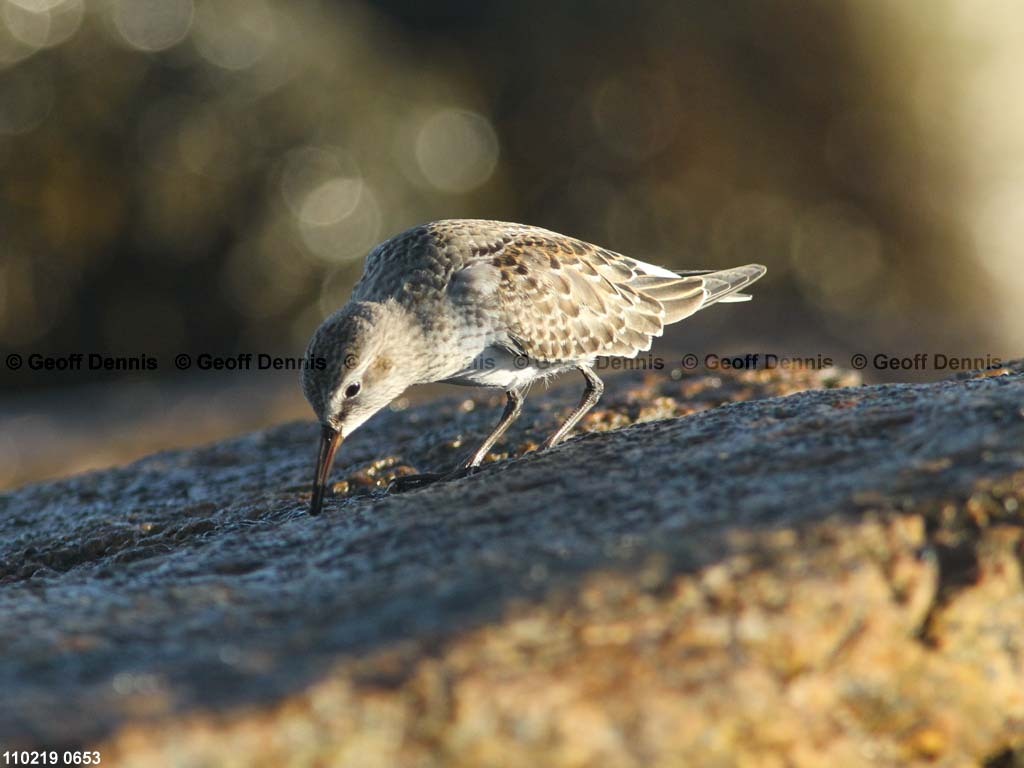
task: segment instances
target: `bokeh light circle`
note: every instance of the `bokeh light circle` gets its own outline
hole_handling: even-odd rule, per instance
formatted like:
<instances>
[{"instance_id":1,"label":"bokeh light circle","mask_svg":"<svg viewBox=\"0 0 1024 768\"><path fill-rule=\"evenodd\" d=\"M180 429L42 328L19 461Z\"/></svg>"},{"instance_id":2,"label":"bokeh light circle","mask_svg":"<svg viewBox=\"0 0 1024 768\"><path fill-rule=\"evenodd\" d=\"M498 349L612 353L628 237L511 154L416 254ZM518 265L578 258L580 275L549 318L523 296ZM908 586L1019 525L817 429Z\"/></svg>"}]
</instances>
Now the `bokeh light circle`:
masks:
<instances>
[{"instance_id":1,"label":"bokeh light circle","mask_svg":"<svg viewBox=\"0 0 1024 768\"><path fill-rule=\"evenodd\" d=\"M182 41L188 33L192 23L194 11L192 0L118 0L114 10L113 20L117 30L127 44L136 49L147 52L158 52L173 47Z\"/></svg>"},{"instance_id":2,"label":"bokeh light circle","mask_svg":"<svg viewBox=\"0 0 1024 768\"><path fill-rule=\"evenodd\" d=\"M494 172L499 156L499 143L495 130L487 119L478 113L464 109L446 108L434 112L424 121L415 138L415 155L419 169L428 183L440 191L452 193L464 193L474 190L486 182Z\"/></svg>"}]
</instances>

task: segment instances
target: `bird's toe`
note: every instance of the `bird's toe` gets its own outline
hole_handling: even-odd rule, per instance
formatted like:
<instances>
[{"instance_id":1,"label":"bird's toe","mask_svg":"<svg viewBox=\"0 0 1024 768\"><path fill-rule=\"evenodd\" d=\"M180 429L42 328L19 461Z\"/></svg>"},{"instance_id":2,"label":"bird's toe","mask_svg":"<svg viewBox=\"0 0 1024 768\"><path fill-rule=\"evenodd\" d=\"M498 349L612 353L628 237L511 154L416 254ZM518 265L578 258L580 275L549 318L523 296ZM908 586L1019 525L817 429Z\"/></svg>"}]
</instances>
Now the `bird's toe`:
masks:
<instances>
[{"instance_id":1,"label":"bird's toe","mask_svg":"<svg viewBox=\"0 0 1024 768\"><path fill-rule=\"evenodd\" d=\"M446 478L442 475L437 473L422 473L424 474L407 475L397 477L388 484L387 493L401 493L421 488Z\"/></svg>"}]
</instances>

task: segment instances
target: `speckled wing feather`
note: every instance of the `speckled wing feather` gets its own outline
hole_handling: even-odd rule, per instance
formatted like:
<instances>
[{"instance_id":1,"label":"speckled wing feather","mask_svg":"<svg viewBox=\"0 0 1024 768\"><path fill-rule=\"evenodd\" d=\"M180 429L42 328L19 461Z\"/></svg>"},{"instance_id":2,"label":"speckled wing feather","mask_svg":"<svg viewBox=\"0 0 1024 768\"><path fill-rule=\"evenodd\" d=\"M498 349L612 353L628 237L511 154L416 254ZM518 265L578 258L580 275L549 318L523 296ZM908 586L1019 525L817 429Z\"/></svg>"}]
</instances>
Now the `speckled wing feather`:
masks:
<instances>
[{"instance_id":1,"label":"speckled wing feather","mask_svg":"<svg viewBox=\"0 0 1024 768\"><path fill-rule=\"evenodd\" d=\"M500 276L497 288L498 301L510 336L528 357L544 362L567 361L601 355L630 357L650 348L653 337L661 335L665 319L665 308L659 301L633 285L640 274L631 260L587 243L541 230L534 230L518 234L499 251L479 258L498 270ZM678 293L678 300L698 305L702 297L699 280L695 280Z\"/></svg>"},{"instance_id":2,"label":"speckled wing feather","mask_svg":"<svg viewBox=\"0 0 1024 768\"><path fill-rule=\"evenodd\" d=\"M410 230L379 246L368 258L365 271L354 298L375 299L394 297L406 303L431 303L431 297L445 295L461 312L470 314L466 327L488 327L504 335L511 349L542 362L575 361L601 355L631 357L650 348L653 338L661 335L664 325L677 321L718 300L728 297L763 274L762 267L680 275L567 236L535 227L494 221L454 220L436 222Z\"/></svg>"}]
</instances>

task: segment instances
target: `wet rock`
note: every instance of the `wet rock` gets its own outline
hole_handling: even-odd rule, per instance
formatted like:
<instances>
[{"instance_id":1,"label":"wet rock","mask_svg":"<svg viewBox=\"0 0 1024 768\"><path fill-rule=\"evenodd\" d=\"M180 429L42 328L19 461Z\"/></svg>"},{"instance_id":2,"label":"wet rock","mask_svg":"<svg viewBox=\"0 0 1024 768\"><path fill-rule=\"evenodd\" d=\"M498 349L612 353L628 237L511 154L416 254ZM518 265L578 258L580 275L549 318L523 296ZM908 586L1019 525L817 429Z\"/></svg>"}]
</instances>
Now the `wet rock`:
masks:
<instances>
[{"instance_id":1,"label":"wet rock","mask_svg":"<svg viewBox=\"0 0 1024 768\"><path fill-rule=\"evenodd\" d=\"M1018 364L997 373L930 384L859 387L840 372L617 378L581 436L546 454L530 452L576 400L571 389L532 397L522 421L494 451L500 461L469 477L390 497L380 490L395 474L446 469L469 451L499 414L500 397L385 413L346 442L333 475L335 492L318 519L305 515L316 436L314 424L292 424L208 448L159 454L127 467L24 488L0 498L0 740L5 748L90 746L113 765L761 765L1011 765L1024 751L1024 373Z\"/></svg>"}]
</instances>

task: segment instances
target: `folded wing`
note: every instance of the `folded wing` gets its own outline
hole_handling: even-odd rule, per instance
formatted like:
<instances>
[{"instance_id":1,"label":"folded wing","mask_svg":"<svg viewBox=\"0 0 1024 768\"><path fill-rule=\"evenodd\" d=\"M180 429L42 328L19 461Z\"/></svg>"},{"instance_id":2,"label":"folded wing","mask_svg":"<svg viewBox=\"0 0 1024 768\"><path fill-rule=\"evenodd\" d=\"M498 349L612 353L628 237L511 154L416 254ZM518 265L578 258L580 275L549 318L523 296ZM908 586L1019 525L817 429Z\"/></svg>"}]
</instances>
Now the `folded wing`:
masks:
<instances>
[{"instance_id":1,"label":"folded wing","mask_svg":"<svg viewBox=\"0 0 1024 768\"><path fill-rule=\"evenodd\" d=\"M653 338L661 335L665 326L680 320L713 303L749 299L741 290L765 274L764 266L751 265L718 271L675 273L578 240L535 228L520 228L503 238L503 245L474 259L452 279L458 293L484 293L507 330L510 348L543 362L571 361L592 356L634 356L651 348Z\"/></svg>"}]
</instances>

